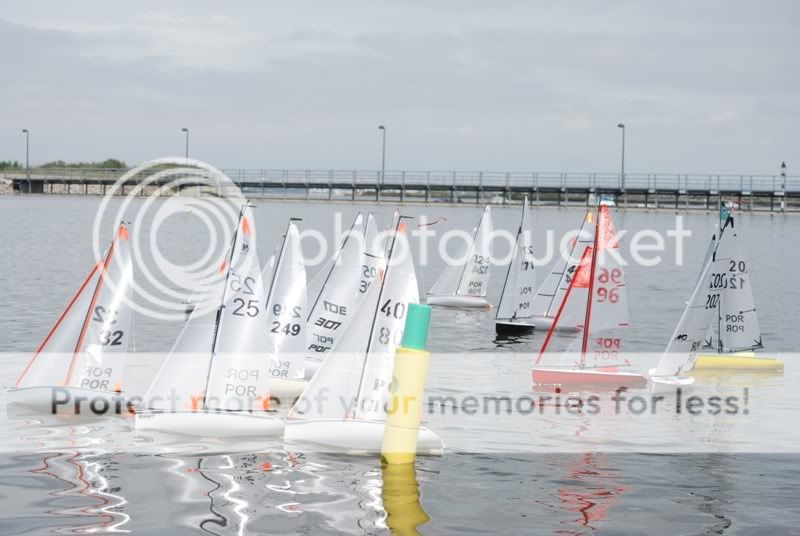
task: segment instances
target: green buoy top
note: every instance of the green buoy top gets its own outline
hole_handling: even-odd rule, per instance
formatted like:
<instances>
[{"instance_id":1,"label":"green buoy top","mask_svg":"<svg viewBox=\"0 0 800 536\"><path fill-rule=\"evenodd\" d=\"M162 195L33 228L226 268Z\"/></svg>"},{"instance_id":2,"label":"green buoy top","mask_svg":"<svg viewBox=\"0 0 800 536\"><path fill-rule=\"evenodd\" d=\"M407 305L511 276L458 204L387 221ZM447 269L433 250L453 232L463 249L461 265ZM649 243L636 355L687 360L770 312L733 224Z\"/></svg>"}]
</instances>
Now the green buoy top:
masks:
<instances>
[{"instance_id":1,"label":"green buoy top","mask_svg":"<svg viewBox=\"0 0 800 536\"><path fill-rule=\"evenodd\" d=\"M401 346L402 348L425 351L426 347L431 311L431 307L423 304L409 303Z\"/></svg>"}]
</instances>

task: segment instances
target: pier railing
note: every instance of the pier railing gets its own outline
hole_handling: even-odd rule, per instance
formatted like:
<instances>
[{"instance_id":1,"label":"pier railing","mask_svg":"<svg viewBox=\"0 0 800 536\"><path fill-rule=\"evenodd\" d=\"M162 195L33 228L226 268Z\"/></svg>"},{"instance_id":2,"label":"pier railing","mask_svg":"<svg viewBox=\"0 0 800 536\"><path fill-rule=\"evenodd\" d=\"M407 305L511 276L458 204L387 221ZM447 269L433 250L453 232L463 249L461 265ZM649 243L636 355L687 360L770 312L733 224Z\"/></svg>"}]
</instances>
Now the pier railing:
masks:
<instances>
[{"instance_id":1,"label":"pier railing","mask_svg":"<svg viewBox=\"0 0 800 536\"><path fill-rule=\"evenodd\" d=\"M623 177L616 173L447 171L387 170L382 178L380 170L224 169L225 173L237 184L250 186L265 185L283 185L287 187L328 188L332 186L373 188L377 186L388 189L395 188L416 187L450 189L463 187L471 189L592 190L695 192L713 193L722 192L734 192L746 195L753 192L800 193L800 176L709 174L627 174ZM0 177L17 182L30 180L37 182L69 184L112 184L128 170L122 169L67 168L32 168L29 173L23 169L0 171Z\"/></svg>"}]
</instances>

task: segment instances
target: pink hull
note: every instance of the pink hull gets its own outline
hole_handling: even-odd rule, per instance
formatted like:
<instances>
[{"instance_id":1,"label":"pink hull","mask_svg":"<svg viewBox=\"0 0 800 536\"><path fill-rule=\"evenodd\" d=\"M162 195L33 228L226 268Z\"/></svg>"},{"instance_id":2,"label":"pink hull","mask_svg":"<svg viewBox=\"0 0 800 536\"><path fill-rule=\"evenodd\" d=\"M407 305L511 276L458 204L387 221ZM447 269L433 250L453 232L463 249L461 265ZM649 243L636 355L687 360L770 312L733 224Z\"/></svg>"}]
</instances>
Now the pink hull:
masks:
<instances>
[{"instance_id":1,"label":"pink hull","mask_svg":"<svg viewBox=\"0 0 800 536\"><path fill-rule=\"evenodd\" d=\"M647 385L647 378L638 374L597 370L559 369L553 369L533 368L532 373L532 379L534 386L544 386L574 388L580 387L587 388L599 388L605 390L609 389L614 390L619 389L642 388Z\"/></svg>"}]
</instances>

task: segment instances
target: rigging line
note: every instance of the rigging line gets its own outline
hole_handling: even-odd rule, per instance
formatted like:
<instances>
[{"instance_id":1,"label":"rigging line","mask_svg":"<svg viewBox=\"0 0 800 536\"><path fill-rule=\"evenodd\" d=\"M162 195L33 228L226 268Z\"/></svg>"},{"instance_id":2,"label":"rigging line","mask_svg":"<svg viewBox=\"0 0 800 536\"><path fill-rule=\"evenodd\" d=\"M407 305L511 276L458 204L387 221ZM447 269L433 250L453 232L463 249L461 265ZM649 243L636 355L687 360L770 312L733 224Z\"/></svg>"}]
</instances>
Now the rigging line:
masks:
<instances>
[{"instance_id":1,"label":"rigging line","mask_svg":"<svg viewBox=\"0 0 800 536\"><path fill-rule=\"evenodd\" d=\"M225 307L225 303L234 254L244 212L249 203L246 203L241 207L235 232L233 234L225 280L222 294L220 304L217 310L216 318L211 348L210 350L211 354L208 367L203 394L203 400L202 409L206 411L206 394L208 390L210 378L216 354L216 349L223 316L222 313Z\"/></svg>"},{"instance_id":2,"label":"rigging line","mask_svg":"<svg viewBox=\"0 0 800 536\"><path fill-rule=\"evenodd\" d=\"M577 279L574 275L567 288L564 296L560 304L555 317L552 322L536 360L534 365L538 365L540 363L543 356L556 329L556 327ZM586 258L590 249L587 245L581 257L579 268Z\"/></svg>"},{"instance_id":3,"label":"rigging line","mask_svg":"<svg viewBox=\"0 0 800 536\"><path fill-rule=\"evenodd\" d=\"M307 318L307 322L309 322L325 289L331 275L347 243L350 238L357 221L361 216L361 212L359 212L346 236L334 259L330 269L327 274L313 305L310 309ZM276 270L277 272L277 265Z\"/></svg>"},{"instance_id":4,"label":"rigging line","mask_svg":"<svg viewBox=\"0 0 800 536\"><path fill-rule=\"evenodd\" d=\"M580 240L586 223L587 217L585 216L578 231L578 233L572 244L568 257L564 260L561 272L552 272L555 273L559 273L561 277L559 277L556 288L546 309L545 316L546 317L550 316L551 310L556 295L563 282L569 263L573 256L575 249L577 246L578 242L585 242ZM587 215L592 213L587 211Z\"/></svg>"},{"instance_id":5,"label":"rigging line","mask_svg":"<svg viewBox=\"0 0 800 536\"><path fill-rule=\"evenodd\" d=\"M389 273L397 239L398 232L403 219L413 219L410 217L399 215L388 251L386 258L386 265L378 294L377 301L370 328L367 344L362 365L362 369L356 394L355 402L356 406L353 410L353 418L356 418L360 405L361 395L369 354L372 344L373 335L377 317L380 310L383 293Z\"/></svg>"},{"instance_id":6,"label":"rigging line","mask_svg":"<svg viewBox=\"0 0 800 536\"><path fill-rule=\"evenodd\" d=\"M77 291L71 299L45 338L39 346L17 380L15 387L18 387L29 370L32 366L34 362L52 338L52 337L61 325L63 321L71 310L77 300L81 296L95 274L102 264L102 262L97 262L94 266Z\"/></svg>"}]
</instances>

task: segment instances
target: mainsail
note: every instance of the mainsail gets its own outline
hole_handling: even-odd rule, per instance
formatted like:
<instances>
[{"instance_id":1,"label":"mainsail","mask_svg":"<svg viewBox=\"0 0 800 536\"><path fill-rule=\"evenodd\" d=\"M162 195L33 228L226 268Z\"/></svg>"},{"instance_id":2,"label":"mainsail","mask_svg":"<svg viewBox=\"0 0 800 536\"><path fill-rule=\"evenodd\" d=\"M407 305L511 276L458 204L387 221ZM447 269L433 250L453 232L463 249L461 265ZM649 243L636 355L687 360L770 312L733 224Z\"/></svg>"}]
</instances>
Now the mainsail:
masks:
<instances>
[{"instance_id":1,"label":"mainsail","mask_svg":"<svg viewBox=\"0 0 800 536\"><path fill-rule=\"evenodd\" d=\"M290 219L281 250L278 255L266 300L267 314L266 318L267 340L266 348L272 359L271 376L292 379L304 379L305 353L307 348L306 329L307 310L306 275L300 244L300 236L296 223L297 219Z\"/></svg>"},{"instance_id":2,"label":"mainsail","mask_svg":"<svg viewBox=\"0 0 800 536\"><path fill-rule=\"evenodd\" d=\"M265 295L253 233L251 212L248 205L242 208L227 259L220 269L225 275L223 284L217 289L220 305L216 311L204 312L202 308L195 308L183 328L175 344L145 396L145 406L151 409L172 411L209 409L250 411L267 409L269 401L269 366L264 350L267 346L264 309Z\"/></svg>"},{"instance_id":3,"label":"mainsail","mask_svg":"<svg viewBox=\"0 0 800 536\"><path fill-rule=\"evenodd\" d=\"M335 258L308 316L309 342L308 351L314 360L321 361L326 353L333 347L354 316L357 308L376 276L382 254L376 242L377 236L377 229L372 213L365 218L359 213L344 240ZM378 252L376 256L374 249Z\"/></svg>"},{"instance_id":4,"label":"mainsail","mask_svg":"<svg viewBox=\"0 0 800 536\"><path fill-rule=\"evenodd\" d=\"M713 286L721 289L720 305L717 309L718 313L711 326L712 339L711 347L720 353L729 353L754 350L763 348L761 333L753 297L751 281L748 271L748 263L744 256L733 218L730 216L730 228L720 237L711 277Z\"/></svg>"},{"instance_id":5,"label":"mainsail","mask_svg":"<svg viewBox=\"0 0 800 536\"><path fill-rule=\"evenodd\" d=\"M95 265L46 337L17 381L16 388L60 385L102 391L121 391L126 357L128 351L132 325L131 296L133 270L129 244L129 230L126 224L120 224L104 259Z\"/></svg>"},{"instance_id":6,"label":"mainsail","mask_svg":"<svg viewBox=\"0 0 800 536\"><path fill-rule=\"evenodd\" d=\"M656 368L650 371L651 376L677 376L684 372L690 372L694 367L697 350L701 347L713 318L717 317L722 286L711 277L718 247L730 221L729 218L719 231L719 238L713 236L698 277L689 299L676 328Z\"/></svg>"},{"instance_id":7,"label":"mainsail","mask_svg":"<svg viewBox=\"0 0 800 536\"><path fill-rule=\"evenodd\" d=\"M627 291L622 263L618 257L619 244L608 205L599 205L591 267L589 271L588 292L581 350L581 367L600 368L607 369L629 364L622 354L623 344L623 333L629 326L629 315Z\"/></svg>"},{"instance_id":8,"label":"mainsail","mask_svg":"<svg viewBox=\"0 0 800 536\"><path fill-rule=\"evenodd\" d=\"M458 258L462 261L458 264L448 266L433 286L429 292L430 295L443 296L452 295L476 297L486 297L491 268L491 243L493 231L491 213L491 209L487 205L469 243L465 245L459 253Z\"/></svg>"},{"instance_id":9,"label":"mainsail","mask_svg":"<svg viewBox=\"0 0 800 536\"><path fill-rule=\"evenodd\" d=\"M516 237L513 251L497 310L496 319L501 320L527 319L533 316L532 300L535 287L535 278L529 209L527 197L524 197L521 220Z\"/></svg>"},{"instance_id":10,"label":"mainsail","mask_svg":"<svg viewBox=\"0 0 800 536\"><path fill-rule=\"evenodd\" d=\"M579 368L601 368L607 371L628 364L622 354L623 339L622 335L629 324L628 302L624 271L617 252L620 247L608 206L602 205L598 208L592 247L586 246L577 264L544 342L537 360L537 365L548 348L553 332L565 322L571 325L577 325L582 331ZM584 301L582 308L569 307L578 300ZM573 313L578 310L583 311L583 317L579 319Z\"/></svg>"},{"instance_id":11,"label":"mainsail","mask_svg":"<svg viewBox=\"0 0 800 536\"><path fill-rule=\"evenodd\" d=\"M419 303L417 282L404 222L400 217L395 231L389 239L386 268L378 276L381 284L370 286L353 320L331 353L311 380L308 386L289 414L292 419L356 419L385 420L385 404L388 398L395 349L401 341L408 303Z\"/></svg>"}]
</instances>

